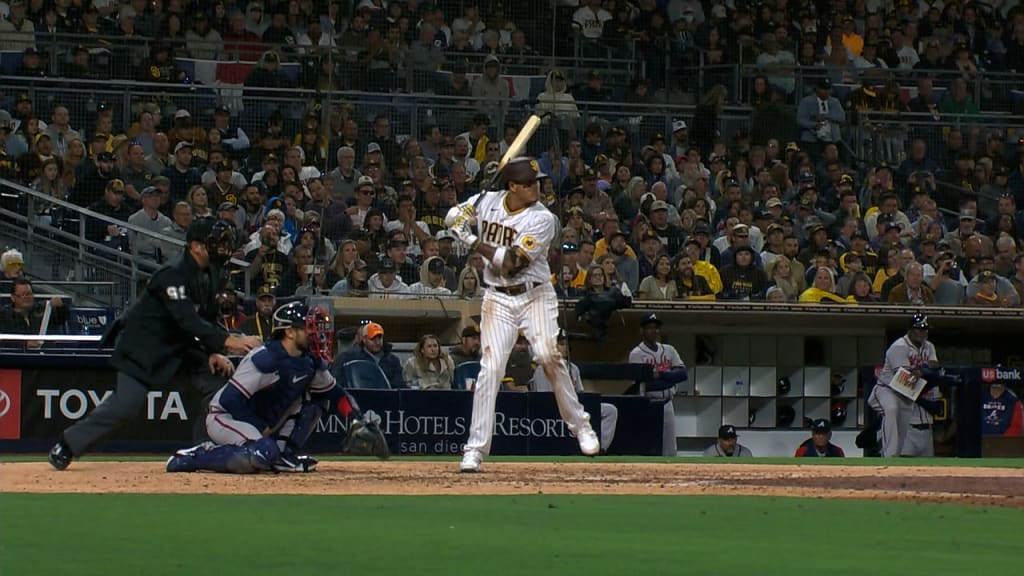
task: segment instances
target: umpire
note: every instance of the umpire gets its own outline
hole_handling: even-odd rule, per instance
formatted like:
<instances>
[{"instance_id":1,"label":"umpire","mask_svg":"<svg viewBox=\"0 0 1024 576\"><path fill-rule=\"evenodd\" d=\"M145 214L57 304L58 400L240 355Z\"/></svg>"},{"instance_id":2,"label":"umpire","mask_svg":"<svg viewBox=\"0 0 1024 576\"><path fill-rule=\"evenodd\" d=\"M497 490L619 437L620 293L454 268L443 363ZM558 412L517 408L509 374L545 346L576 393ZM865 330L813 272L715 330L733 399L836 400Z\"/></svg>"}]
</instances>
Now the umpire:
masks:
<instances>
[{"instance_id":1,"label":"umpire","mask_svg":"<svg viewBox=\"0 0 1024 576\"><path fill-rule=\"evenodd\" d=\"M203 311L216 309L215 290L219 265L229 257L234 248L233 227L227 223L201 218L190 226L186 235L186 247L179 256L154 274L141 297L111 328L103 342L116 341L110 363L118 371L116 390L84 419L65 430L49 454L49 463L58 470L67 469L73 457L81 455L126 422L143 411L149 389L166 385L183 365L196 363L201 358L212 371L228 377L233 371L233 365L221 352L242 354L261 344L260 338L230 335L213 321L204 317Z\"/></svg>"}]
</instances>

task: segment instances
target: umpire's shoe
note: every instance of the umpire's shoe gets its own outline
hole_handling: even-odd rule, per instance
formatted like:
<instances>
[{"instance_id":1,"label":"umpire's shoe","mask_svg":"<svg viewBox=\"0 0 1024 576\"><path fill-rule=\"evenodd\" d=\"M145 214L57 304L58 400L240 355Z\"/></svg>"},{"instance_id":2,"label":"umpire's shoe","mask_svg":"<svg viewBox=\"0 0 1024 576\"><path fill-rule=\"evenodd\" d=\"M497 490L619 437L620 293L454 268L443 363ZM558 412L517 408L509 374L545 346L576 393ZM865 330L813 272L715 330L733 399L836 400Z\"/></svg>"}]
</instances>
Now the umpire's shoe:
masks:
<instances>
[{"instance_id":1,"label":"umpire's shoe","mask_svg":"<svg viewBox=\"0 0 1024 576\"><path fill-rule=\"evenodd\" d=\"M52 447L48 455L48 460L52 467L57 470L65 470L71 463L73 456L71 451L65 442L61 439Z\"/></svg>"}]
</instances>

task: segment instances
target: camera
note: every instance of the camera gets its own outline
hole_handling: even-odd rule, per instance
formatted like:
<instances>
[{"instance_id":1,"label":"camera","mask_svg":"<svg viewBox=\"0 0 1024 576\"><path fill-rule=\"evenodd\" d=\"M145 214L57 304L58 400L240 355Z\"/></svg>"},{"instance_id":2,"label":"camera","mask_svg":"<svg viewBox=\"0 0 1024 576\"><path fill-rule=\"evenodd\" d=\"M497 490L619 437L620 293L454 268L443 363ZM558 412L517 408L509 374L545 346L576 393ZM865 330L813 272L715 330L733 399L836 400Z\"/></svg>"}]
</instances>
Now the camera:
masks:
<instances>
[{"instance_id":1,"label":"camera","mask_svg":"<svg viewBox=\"0 0 1024 576\"><path fill-rule=\"evenodd\" d=\"M960 277L960 269L958 265L954 259L946 270L946 275L950 278L957 281Z\"/></svg>"}]
</instances>

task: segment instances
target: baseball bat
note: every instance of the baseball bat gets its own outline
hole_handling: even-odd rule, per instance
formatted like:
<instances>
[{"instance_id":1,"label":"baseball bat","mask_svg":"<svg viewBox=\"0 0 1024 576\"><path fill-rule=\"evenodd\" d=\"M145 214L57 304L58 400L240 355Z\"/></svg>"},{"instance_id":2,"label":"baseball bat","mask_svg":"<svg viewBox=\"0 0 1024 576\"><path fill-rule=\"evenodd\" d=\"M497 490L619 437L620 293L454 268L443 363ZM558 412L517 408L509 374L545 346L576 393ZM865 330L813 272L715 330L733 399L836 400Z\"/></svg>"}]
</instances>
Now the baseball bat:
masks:
<instances>
[{"instance_id":1,"label":"baseball bat","mask_svg":"<svg viewBox=\"0 0 1024 576\"><path fill-rule=\"evenodd\" d=\"M527 143L540 126L542 120L540 116L533 114L527 120L508 149L499 162L497 170L488 183L483 187L480 194L474 204L474 209L479 207L479 205L486 193L494 190L499 179L502 170L512 158L522 155L526 148Z\"/></svg>"}]
</instances>

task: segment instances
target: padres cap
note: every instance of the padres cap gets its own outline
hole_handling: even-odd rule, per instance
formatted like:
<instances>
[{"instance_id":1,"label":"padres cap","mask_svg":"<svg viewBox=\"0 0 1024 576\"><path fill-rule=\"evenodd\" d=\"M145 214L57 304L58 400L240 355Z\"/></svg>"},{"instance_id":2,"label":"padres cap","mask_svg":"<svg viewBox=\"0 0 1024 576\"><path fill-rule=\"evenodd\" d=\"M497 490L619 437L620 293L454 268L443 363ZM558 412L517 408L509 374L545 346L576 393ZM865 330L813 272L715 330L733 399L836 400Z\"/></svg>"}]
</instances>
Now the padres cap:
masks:
<instances>
[{"instance_id":1,"label":"padres cap","mask_svg":"<svg viewBox=\"0 0 1024 576\"><path fill-rule=\"evenodd\" d=\"M461 335L463 338L468 337L480 337L480 329L476 326L467 326L462 330Z\"/></svg>"},{"instance_id":2,"label":"padres cap","mask_svg":"<svg viewBox=\"0 0 1024 576\"><path fill-rule=\"evenodd\" d=\"M268 284L265 284L261 286L257 295L257 299L267 298L274 299L275 295L274 290L272 286Z\"/></svg>"},{"instance_id":3,"label":"padres cap","mask_svg":"<svg viewBox=\"0 0 1024 576\"><path fill-rule=\"evenodd\" d=\"M529 157L522 156L514 158L503 168L502 172L504 176L509 182L524 183L531 183L537 180L540 170L536 160Z\"/></svg>"}]
</instances>

